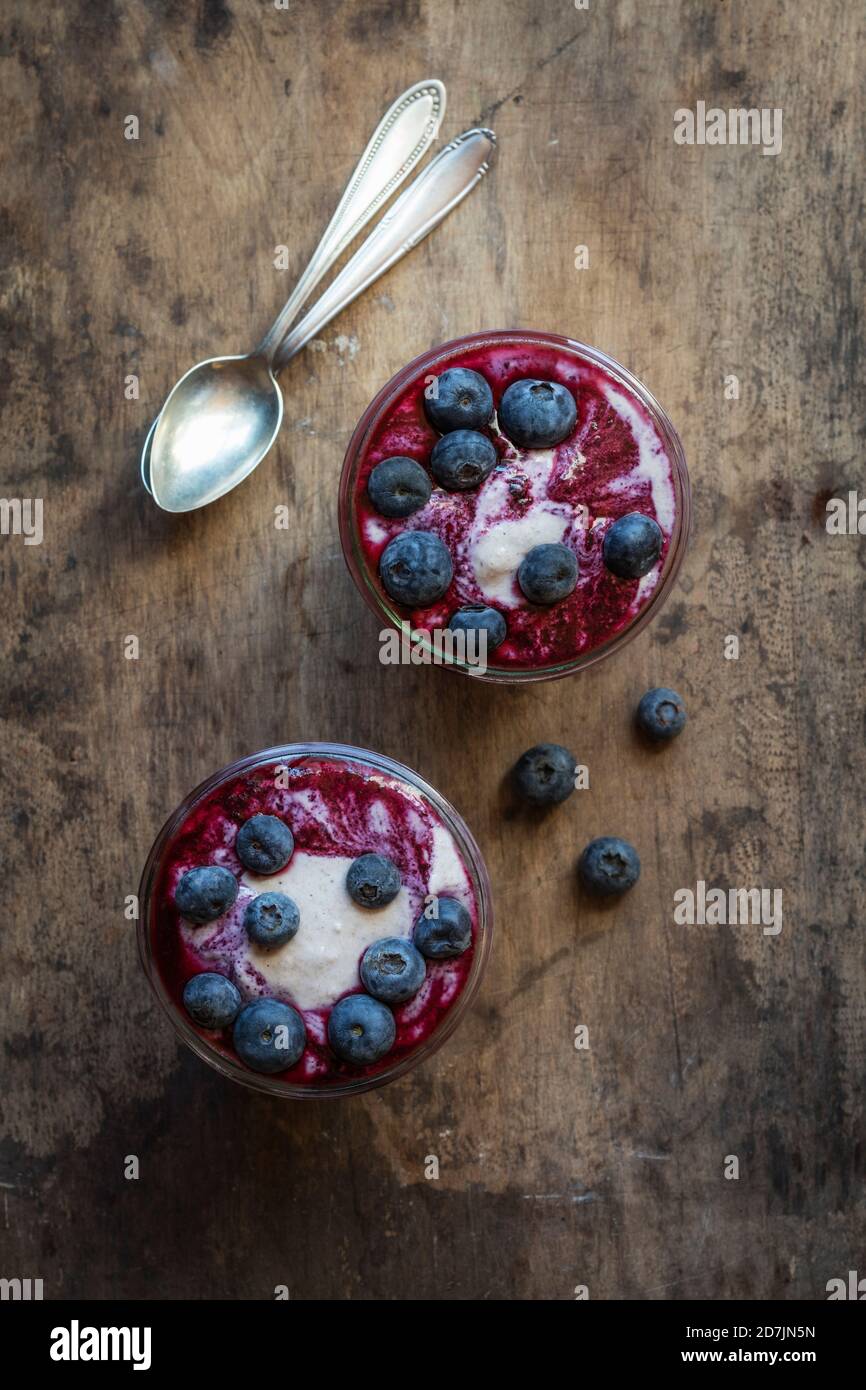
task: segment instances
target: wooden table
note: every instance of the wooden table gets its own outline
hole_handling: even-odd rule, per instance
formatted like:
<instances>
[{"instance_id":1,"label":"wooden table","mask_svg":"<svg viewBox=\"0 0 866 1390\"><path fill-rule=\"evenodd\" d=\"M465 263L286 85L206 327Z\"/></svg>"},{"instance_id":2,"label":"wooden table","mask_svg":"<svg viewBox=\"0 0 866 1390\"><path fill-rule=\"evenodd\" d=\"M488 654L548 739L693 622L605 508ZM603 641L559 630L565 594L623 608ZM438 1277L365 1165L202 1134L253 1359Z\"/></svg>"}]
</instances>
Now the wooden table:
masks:
<instances>
[{"instance_id":1,"label":"wooden table","mask_svg":"<svg viewBox=\"0 0 866 1390\"><path fill-rule=\"evenodd\" d=\"M4 0L0 71L10 152L3 184L3 496L44 499L44 543L0 536L3 581L4 1073L2 1092L2 1275L43 1277L46 1296L269 1298L284 1283L294 1298L570 1298L584 1284L591 1298L824 1298L826 1281L863 1264L864 538L825 532L825 501L863 485L862 15L850 4L713 3L409 0L290 0L287 12L253 0L41 5ZM178 1044L147 990L124 909L155 831L190 786L234 757L280 741L318 738L376 747L420 770L464 812L484 849L494 883L498 940L478 1003L448 1047L404 1081L349 1103L279 1104L225 1083ZM380 666L376 627L343 566L335 494L345 443L369 398L408 358L449 337L500 325L558 330L604 348L645 379L683 433L697 512L682 579L663 616L622 653L578 678L531 689L488 688L437 670ZM449 88L444 139L479 121L495 126L501 150L487 182L435 235L345 313L284 374L288 418L269 462L223 503L179 519L159 513L138 486L137 451L168 386L199 357L252 345L304 265L375 119L409 81L436 74ZM520 751L541 738L567 743L589 767L591 783L539 829L507 813L502 778ZM783 890L784 928L676 926L673 893L698 883ZM674 143L675 110L715 107L783 108L783 150ZM582 845L599 832L633 839L645 866L639 887L612 911L579 899L573 868ZM637 745L630 722L639 694L659 682L682 690L692 718L683 738L655 757ZM276 530L273 509L286 503L295 525ZM290 271L273 267L278 245L290 247ZM139 1180L124 1178L125 1156L139 1156Z\"/></svg>"}]
</instances>

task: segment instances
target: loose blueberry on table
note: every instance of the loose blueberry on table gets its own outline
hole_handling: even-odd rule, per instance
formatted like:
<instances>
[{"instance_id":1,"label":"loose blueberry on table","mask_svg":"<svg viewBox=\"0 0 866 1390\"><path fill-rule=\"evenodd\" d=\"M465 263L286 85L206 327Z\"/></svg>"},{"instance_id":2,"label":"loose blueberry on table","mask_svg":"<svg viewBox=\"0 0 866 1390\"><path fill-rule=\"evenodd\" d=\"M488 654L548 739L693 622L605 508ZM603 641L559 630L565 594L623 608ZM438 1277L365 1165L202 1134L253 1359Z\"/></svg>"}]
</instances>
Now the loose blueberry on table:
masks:
<instances>
[{"instance_id":1,"label":"loose blueberry on table","mask_svg":"<svg viewBox=\"0 0 866 1390\"><path fill-rule=\"evenodd\" d=\"M325 1088L376 1074L407 1058L431 1037L462 992L471 970L479 914L471 878L456 841L432 805L405 781L347 758L298 757L287 780L278 776L282 765L262 764L220 784L196 802L170 840L160 865L150 925L153 955L166 990L187 1023L221 1055L292 1085Z\"/></svg>"},{"instance_id":2,"label":"loose blueberry on table","mask_svg":"<svg viewBox=\"0 0 866 1390\"><path fill-rule=\"evenodd\" d=\"M584 888L592 894L602 897L616 896L630 889L638 881L641 866L638 854L632 845L618 837L604 836L591 841L583 851L578 864L578 872Z\"/></svg>"},{"instance_id":3,"label":"loose blueberry on table","mask_svg":"<svg viewBox=\"0 0 866 1390\"><path fill-rule=\"evenodd\" d=\"M596 362L556 346L492 335L487 343L458 345L435 377L424 371L404 387L371 428L354 477L354 526L369 575L416 630L483 633L496 670L534 670L562 666L603 645L632 624L657 587L678 518L674 470L655 420L641 398Z\"/></svg>"},{"instance_id":4,"label":"loose blueberry on table","mask_svg":"<svg viewBox=\"0 0 866 1390\"><path fill-rule=\"evenodd\" d=\"M513 770L513 782L518 798L534 807L545 807L559 804L569 797L575 788L576 759L569 750L560 745L541 742L522 754Z\"/></svg>"},{"instance_id":5,"label":"loose blueberry on table","mask_svg":"<svg viewBox=\"0 0 866 1390\"><path fill-rule=\"evenodd\" d=\"M685 725L687 717L685 706L681 696L669 688L659 687L648 690L639 703L636 713L636 721L641 731L652 741L661 743L669 741L680 733Z\"/></svg>"}]
</instances>

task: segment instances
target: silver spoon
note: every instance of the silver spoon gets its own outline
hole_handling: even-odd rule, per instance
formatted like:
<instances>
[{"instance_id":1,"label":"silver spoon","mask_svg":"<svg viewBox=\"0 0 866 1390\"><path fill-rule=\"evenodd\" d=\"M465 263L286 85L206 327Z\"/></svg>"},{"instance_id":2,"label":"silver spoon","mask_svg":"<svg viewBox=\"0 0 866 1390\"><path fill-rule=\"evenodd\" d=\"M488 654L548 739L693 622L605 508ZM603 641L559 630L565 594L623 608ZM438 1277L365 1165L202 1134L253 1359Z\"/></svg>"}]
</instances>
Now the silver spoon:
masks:
<instances>
[{"instance_id":1,"label":"silver spoon","mask_svg":"<svg viewBox=\"0 0 866 1390\"><path fill-rule=\"evenodd\" d=\"M299 310L334 263L422 159L437 135L446 108L446 91L441 81L431 79L414 84L398 97L379 122L345 189L339 204L309 263L285 305L264 337L250 356L263 356L270 362L274 352ZM150 446L156 424L155 420L145 442L141 458L142 481L149 492ZM223 357L199 364L191 371L196 372L216 361L238 360ZM180 379L185 382L191 373Z\"/></svg>"},{"instance_id":2,"label":"silver spoon","mask_svg":"<svg viewBox=\"0 0 866 1390\"><path fill-rule=\"evenodd\" d=\"M480 181L486 171L495 146L495 135L488 129L472 129L453 140L387 211L377 226L309 312L277 348L270 363L264 355L216 359L199 365L178 382L156 422L151 443L150 481L153 499L168 512L188 512L225 494L251 472L270 449L282 420L283 400L274 374L334 317L436 227Z\"/></svg>"}]
</instances>

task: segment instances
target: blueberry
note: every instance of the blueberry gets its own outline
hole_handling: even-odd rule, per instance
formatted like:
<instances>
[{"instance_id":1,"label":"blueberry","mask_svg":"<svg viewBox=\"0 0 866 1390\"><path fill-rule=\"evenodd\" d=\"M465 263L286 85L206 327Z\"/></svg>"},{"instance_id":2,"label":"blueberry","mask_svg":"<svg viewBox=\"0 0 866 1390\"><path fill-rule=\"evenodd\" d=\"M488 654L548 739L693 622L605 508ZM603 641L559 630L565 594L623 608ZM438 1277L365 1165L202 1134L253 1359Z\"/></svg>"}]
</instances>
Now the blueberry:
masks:
<instances>
[{"instance_id":1,"label":"blueberry","mask_svg":"<svg viewBox=\"0 0 866 1390\"><path fill-rule=\"evenodd\" d=\"M284 1071L294 1066L303 1054L306 1043L306 1029L300 1014L291 1006L272 998L260 998L244 1006L235 1022L233 1033L234 1047L242 1061L253 1070L264 1073L274 1073Z\"/></svg>"},{"instance_id":2,"label":"blueberry","mask_svg":"<svg viewBox=\"0 0 866 1390\"><path fill-rule=\"evenodd\" d=\"M641 513L633 512L622 516L609 527L603 540L603 557L605 565L616 576L623 579L635 579L646 575L658 561L663 543L663 534L657 523L651 518Z\"/></svg>"},{"instance_id":3,"label":"blueberry","mask_svg":"<svg viewBox=\"0 0 866 1390\"><path fill-rule=\"evenodd\" d=\"M636 883L640 874L640 860L637 852L632 845L616 837L601 837L590 842L583 851L578 864L578 870L582 883L587 890L601 896L612 896L624 892Z\"/></svg>"},{"instance_id":4,"label":"blueberry","mask_svg":"<svg viewBox=\"0 0 866 1390\"><path fill-rule=\"evenodd\" d=\"M367 853L355 859L347 871L346 886L349 894L358 905L367 908L378 908L387 905L397 896L402 882L400 872L394 863L384 856L374 853Z\"/></svg>"},{"instance_id":5,"label":"blueberry","mask_svg":"<svg viewBox=\"0 0 866 1390\"><path fill-rule=\"evenodd\" d=\"M548 806L561 803L574 791L575 783L576 760L571 752L563 746L549 743L543 743L534 746L523 753L513 769L513 778L515 787L521 799L535 806Z\"/></svg>"},{"instance_id":6,"label":"blueberry","mask_svg":"<svg viewBox=\"0 0 866 1390\"><path fill-rule=\"evenodd\" d=\"M640 700L636 713L636 722L641 731L653 741L662 742L672 739L681 732L686 722L687 716L684 701L678 693L668 688L649 689Z\"/></svg>"},{"instance_id":7,"label":"blueberry","mask_svg":"<svg viewBox=\"0 0 866 1390\"><path fill-rule=\"evenodd\" d=\"M235 844L236 853L244 867L251 872L262 875L271 875L283 868L290 860L294 847L294 838L290 829L283 821L272 815L257 814L246 821L238 831Z\"/></svg>"},{"instance_id":8,"label":"blueberry","mask_svg":"<svg viewBox=\"0 0 866 1390\"><path fill-rule=\"evenodd\" d=\"M291 898L281 892L265 892L252 899L245 910L244 925L250 940L259 947L274 948L284 945L296 935L300 921L299 909Z\"/></svg>"},{"instance_id":9,"label":"blueberry","mask_svg":"<svg viewBox=\"0 0 866 1390\"><path fill-rule=\"evenodd\" d=\"M366 994L352 994L338 1001L332 1009L328 1021L327 1030L330 1046L340 1059L357 1066L363 1066L376 1062L389 1052L395 1041L396 1025L391 1011L382 1003Z\"/></svg>"},{"instance_id":10,"label":"blueberry","mask_svg":"<svg viewBox=\"0 0 866 1390\"><path fill-rule=\"evenodd\" d=\"M435 960L458 957L470 946L472 937L472 921L469 913L462 903L450 897L441 896L436 899L437 916L431 917L422 914L416 923L413 936L414 944L424 957Z\"/></svg>"},{"instance_id":11,"label":"blueberry","mask_svg":"<svg viewBox=\"0 0 866 1390\"><path fill-rule=\"evenodd\" d=\"M507 388L500 403L499 418L503 431L515 444L527 448L546 448L558 444L573 431L577 416L577 407L573 396L567 388L555 382L524 379L515 382Z\"/></svg>"},{"instance_id":12,"label":"blueberry","mask_svg":"<svg viewBox=\"0 0 866 1390\"><path fill-rule=\"evenodd\" d=\"M379 567L383 586L392 599L402 604L415 607L429 604L442 597L451 583L453 568L450 552L442 540L431 532L411 530L402 532L387 545L381 557Z\"/></svg>"},{"instance_id":13,"label":"blueberry","mask_svg":"<svg viewBox=\"0 0 866 1390\"><path fill-rule=\"evenodd\" d=\"M436 481L444 488L450 491L463 491L475 488L487 478L497 463L498 456L495 446L487 436L470 430L460 429L444 435L438 440L431 453L430 466Z\"/></svg>"},{"instance_id":14,"label":"blueberry","mask_svg":"<svg viewBox=\"0 0 866 1390\"><path fill-rule=\"evenodd\" d=\"M432 483L427 473L420 463L410 458L399 456L383 460L372 469L367 482L367 489L370 500L379 513L390 518L401 518L409 516L426 505L432 493Z\"/></svg>"},{"instance_id":15,"label":"blueberry","mask_svg":"<svg viewBox=\"0 0 866 1390\"><path fill-rule=\"evenodd\" d=\"M518 584L529 602L542 605L548 605L562 600L574 590L578 576L578 563L575 554L560 542L534 546L525 556L518 569Z\"/></svg>"},{"instance_id":16,"label":"blueberry","mask_svg":"<svg viewBox=\"0 0 866 1390\"><path fill-rule=\"evenodd\" d=\"M203 924L214 920L224 914L232 905L237 897L238 885L234 875L227 869L220 866L209 865L191 869L183 874L176 887L174 897L176 907L182 915L197 924Z\"/></svg>"},{"instance_id":17,"label":"blueberry","mask_svg":"<svg viewBox=\"0 0 866 1390\"><path fill-rule=\"evenodd\" d=\"M491 652L504 641L507 634L506 620L500 612L486 605L475 604L462 607L453 614L448 624L450 631L467 633L474 632L486 634L486 649Z\"/></svg>"},{"instance_id":18,"label":"blueberry","mask_svg":"<svg viewBox=\"0 0 866 1390\"><path fill-rule=\"evenodd\" d=\"M218 973L205 972L194 976L187 982L183 992L183 1005L194 1023L207 1030L220 1030L229 1026L234 1020L242 1004L240 992L230 980Z\"/></svg>"},{"instance_id":19,"label":"blueberry","mask_svg":"<svg viewBox=\"0 0 866 1390\"><path fill-rule=\"evenodd\" d=\"M360 964L360 975L361 981L368 993L378 1000L391 1005L404 1002L417 993L424 981L426 972L424 958L410 941L403 938L389 937L375 942L365 951Z\"/></svg>"},{"instance_id":20,"label":"blueberry","mask_svg":"<svg viewBox=\"0 0 866 1390\"><path fill-rule=\"evenodd\" d=\"M460 429L481 429L489 423L493 413L493 399L490 387L482 375L468 368L456 367L444 370L430 387L430 395L425 394L424 403L427 416L433 426L442 433Z\"/></svg>"}]
</instances>

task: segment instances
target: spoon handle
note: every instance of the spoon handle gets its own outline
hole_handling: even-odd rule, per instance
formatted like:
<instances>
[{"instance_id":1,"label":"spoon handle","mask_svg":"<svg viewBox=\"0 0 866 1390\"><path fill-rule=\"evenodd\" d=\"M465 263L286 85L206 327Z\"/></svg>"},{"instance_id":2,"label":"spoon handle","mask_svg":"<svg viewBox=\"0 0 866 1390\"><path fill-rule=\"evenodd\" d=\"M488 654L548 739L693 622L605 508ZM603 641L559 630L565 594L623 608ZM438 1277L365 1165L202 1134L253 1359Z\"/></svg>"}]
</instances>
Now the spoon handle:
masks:
<instances>
[{"instance_id":1,"label":"spoon handle","mask_svg":"<svg viewBox=\"0 0 866 1390\"><path fill-rule=\"evenodd\" d=\"M416 83L399 96L380 121L345 190L331 221L309 263L285 305L255 351L271 362L278 346L301 307L339 256L422 159L437 134L445 111L446 93L443 83L435 79Z\"/></svg>"},{"instance_id":2,"label":"spoon handle","mask_svg":"<svg viewBox=\"0 0 866 1390\"><path fill-rule=\"evenodd\" d=\"M465 132L450 143L389 209L374 230L316 303L278 347L271 364L275 374L334 317L436 227L471 191L486 173L495 145L495 136L491 130L480 128Z\"/></svg>"}]
</instances>

